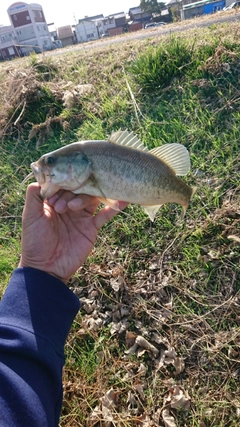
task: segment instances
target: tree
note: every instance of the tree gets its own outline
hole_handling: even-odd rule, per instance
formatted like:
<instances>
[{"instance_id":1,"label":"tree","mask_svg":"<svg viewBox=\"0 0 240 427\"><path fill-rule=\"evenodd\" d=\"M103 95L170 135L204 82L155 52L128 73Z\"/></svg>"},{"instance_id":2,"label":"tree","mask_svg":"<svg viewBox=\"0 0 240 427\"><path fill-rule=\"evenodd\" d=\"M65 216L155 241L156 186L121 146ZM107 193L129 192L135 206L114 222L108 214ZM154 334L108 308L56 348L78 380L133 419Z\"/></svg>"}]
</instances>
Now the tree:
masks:
<instances>
[{"instance_id":1,"label":"tree","mask_svg":"<svg viewBox=\"0 0 240 427\"><path fill-rule=\"evenodd\" d=\"M159 2L156 0L140 0L140 8L144 11L154 13L161 13L161 10L165 7L165 3L163 2Z\"/></svg>"}]
</instances>

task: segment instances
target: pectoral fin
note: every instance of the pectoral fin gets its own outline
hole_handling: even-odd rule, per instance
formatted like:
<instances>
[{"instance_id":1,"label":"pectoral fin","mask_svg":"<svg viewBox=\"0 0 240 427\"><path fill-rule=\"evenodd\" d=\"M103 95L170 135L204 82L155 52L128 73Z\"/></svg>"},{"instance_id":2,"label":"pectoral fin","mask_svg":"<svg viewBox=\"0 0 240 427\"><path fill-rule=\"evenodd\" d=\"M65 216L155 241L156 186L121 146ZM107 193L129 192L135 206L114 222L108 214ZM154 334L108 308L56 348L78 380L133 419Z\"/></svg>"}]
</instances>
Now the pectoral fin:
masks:
<instances>
[{"instance_id":1,"label":"pectoral fin","mask_svg":"<svg viewBox=\"0 0 240 427\"><path fill-rule=\"evenodd\" d=\"M99 201L107 206L111 207L112 209L117 211L121 211L120 207L119 209L119 204L117 200L108 199L103 197L98 197L98 199Z\"/></svg>"},{"instance_id":2,"label":"pectoral fin","mask_svg":"<svg viewBox=\"0 0 240 427\"><path fill-rule=\"evenodd\" d=\"M156 215L159 209L162 205L162 204L160 205L144 206L142 204L142 207L145 211L149 217L152 222L153 222Z\"/></svg>"}]
</instances>

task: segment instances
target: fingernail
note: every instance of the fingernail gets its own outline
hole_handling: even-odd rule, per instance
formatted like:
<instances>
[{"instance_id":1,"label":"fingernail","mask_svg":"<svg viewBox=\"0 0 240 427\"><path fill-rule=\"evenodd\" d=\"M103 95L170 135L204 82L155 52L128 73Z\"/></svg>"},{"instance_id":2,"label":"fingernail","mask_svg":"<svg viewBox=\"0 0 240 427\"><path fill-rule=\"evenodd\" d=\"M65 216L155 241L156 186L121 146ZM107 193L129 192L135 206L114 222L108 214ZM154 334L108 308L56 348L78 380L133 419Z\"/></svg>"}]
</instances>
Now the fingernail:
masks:
<instances>
[{"instance_id":1,"label":"fingernail","mask_svg":"<svg viewBox=\"0 0 240 427\"><path fill-rule=\"evenodd\" d=\"M48 204L52 206L54 205L59 198L60 197L56 194L55 194L48 199Z\"/></svg>"},{"instance_id":2,"label":"fingernail","mask_svg":"<svg viewBox=\"0 0 240 427\"><path fill-rule=\"evenodd\" d=\"M63 213L66 209L67 208L67 204L65 200L61 199L57 201L54 205L54 207L55 211L59 213Z\"/></svg>"},{"instance_id":3,"label":"fingernail","mask_svg":"<svg viewBox=\"0 0 240 427\"><path fill-rule=\"evenodd\" d=\"M69 209L73 210L77 210L82 209L83 205L83 201L79 198L75 198L71 200L68 203L68 205Z\"/></svg>"}]
</instances>

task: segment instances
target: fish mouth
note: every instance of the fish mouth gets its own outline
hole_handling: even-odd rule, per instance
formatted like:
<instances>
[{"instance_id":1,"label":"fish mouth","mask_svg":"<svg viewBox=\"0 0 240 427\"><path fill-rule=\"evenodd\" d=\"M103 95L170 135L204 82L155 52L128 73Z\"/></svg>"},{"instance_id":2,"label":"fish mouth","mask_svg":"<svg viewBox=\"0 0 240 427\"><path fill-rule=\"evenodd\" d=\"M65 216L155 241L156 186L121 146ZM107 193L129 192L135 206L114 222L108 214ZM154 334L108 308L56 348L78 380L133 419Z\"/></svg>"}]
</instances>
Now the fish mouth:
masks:
<instances>
[{"instance_id":1,"label":"fish mouth","mask_svg":"<svg viewBox=\"0 0 240 427\"><path fill-rule=\"evenodd\" d=\"M43 169L37 162L33 162L32 164L31 162L31 168L33 173L35 177L35 178L40 186L46 182L46 175Z\"/></svg>"}]
</instances>

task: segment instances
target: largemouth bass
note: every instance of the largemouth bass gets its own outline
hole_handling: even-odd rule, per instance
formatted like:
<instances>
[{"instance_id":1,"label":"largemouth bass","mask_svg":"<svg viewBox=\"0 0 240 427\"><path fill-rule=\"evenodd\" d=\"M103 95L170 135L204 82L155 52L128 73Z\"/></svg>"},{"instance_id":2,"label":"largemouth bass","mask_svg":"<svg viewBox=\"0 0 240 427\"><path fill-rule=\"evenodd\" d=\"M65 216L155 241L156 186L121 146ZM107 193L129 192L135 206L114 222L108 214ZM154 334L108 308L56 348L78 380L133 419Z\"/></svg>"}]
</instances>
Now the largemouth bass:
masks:
<instances>
[{"instance_id":1,"label":"largemouth bass","mask_svg":"<svg viewBox=\"0 0 240 427\"><path fill-rule=\"evenodd\" d=\"M186 175L190 169L190 160L188 151L184 146L176 143L167 144L149 151L132 132L124 131L119 131L111 134L108 140L97 140L76 142L44 155L37 161L31 164L32 171L23 182L34 176L41 187L41 196L45 199L49 198L60 189L69 190L76 194L87 194L97 197L102 202L119 211L118 200L141 205L149 216L152 221L161 205L168 202L182 204L184 215L192 196L195 190L180 179L178 175Z\"/></svg>"}]
</instances>

